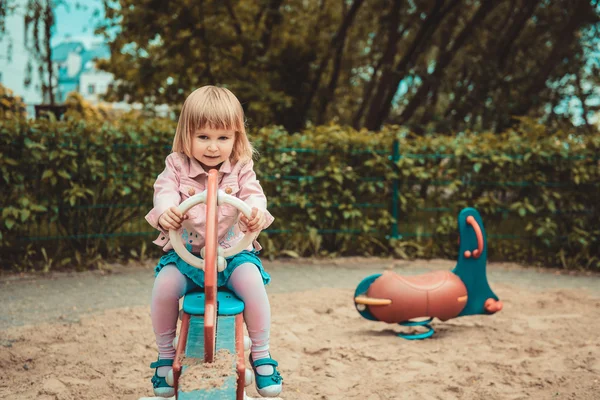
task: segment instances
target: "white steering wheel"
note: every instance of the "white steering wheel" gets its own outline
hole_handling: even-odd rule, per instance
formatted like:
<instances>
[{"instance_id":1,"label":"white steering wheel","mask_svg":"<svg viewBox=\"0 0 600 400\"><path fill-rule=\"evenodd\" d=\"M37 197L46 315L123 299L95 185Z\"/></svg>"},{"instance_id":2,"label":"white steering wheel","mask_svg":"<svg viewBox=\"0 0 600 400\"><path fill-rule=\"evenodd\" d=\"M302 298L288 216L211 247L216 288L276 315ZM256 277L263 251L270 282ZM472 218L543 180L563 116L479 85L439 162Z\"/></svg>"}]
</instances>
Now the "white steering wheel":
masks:
<instances>
[{"instance_id":1,"label":"white steering wheel","mask_svg":"<svg viewBox=\"0 0 600 400\"><path fill-rule=\"evenodd\" d=\"M219 246L217 248L218 257L217 268L218 272L222 272L226 267L225 257L230 257L242 251L251 245L260 232L252 232L248 231L242 239L231 248L225 249ZM178 234L178 230L169 230L169 239L176 253L187 263L204 271L205 266L204 259L194 256L184 245L180 234ZM221 190L217 190L217 205L226 204L230 204L240 211L249 219L251 218L252 210L245 202L236 197L227 194ZM207 190L190 197L181 203L178 207L179 211L184 215L189 209L198 204L202 203L206 203ZM204 254L204 247L201 252L202 257Z\"/></svg>"}]
</instances>

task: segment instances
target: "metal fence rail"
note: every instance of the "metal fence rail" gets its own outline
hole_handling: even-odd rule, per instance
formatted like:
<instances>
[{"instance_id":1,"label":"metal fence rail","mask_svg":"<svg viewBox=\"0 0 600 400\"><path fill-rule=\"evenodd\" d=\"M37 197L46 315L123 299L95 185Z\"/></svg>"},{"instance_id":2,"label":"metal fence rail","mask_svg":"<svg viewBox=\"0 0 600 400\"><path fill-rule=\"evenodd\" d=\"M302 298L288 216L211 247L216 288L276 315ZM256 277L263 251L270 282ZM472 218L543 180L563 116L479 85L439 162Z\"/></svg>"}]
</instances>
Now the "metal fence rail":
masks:
<instances>
[{"instance_id":1,"label":"metal fence rail","mask_svg":"<svg viewBox=\"0 0 600 400\"><path fill-rule=\"evenodd\" d=\"M36 227L29 230L30 234L18 237L18 241L33 242L72 239L103 239L133 237L151 237L158 234L142 218L153 205L149 202L140 204L100 204L70 207L65 208L71 210L82 210L97 209L99 213L103 210L123 208L136 209L136 221L129 224L123 231L110 233L102 232L86 232L69 235L57 233L52 227L52 221L47 221L46 227ZM402 186L421 184L419 180L409 180L393 179L391 183L391 196L382 202L351 204L357 208L389 208L394 221L386 232L375 230L369 231L375 233L383 233L389 238L416 237L433 237L435 233L404 230L400 230L404 216L400 215L399 197ZM395 164L403 158L422 159L451 159L457 157L453 154L401 154L399 142L395 140L391 151L378 149L351 150L350 155L368 154L387 155L391 163ZM462 184L466 186L480 186L539 187L562 188L574 186L573 182L497 182L475 181L463 175ZM308 175L266 175L258 178L265 181L299 181L314 182L322 177ZM299 154L331 154L331 151L306 148L284 148L269 150L275 152L284 153L295 152ZM324 235L331 234L364 234L365 230L355 229L317 229L317 233ZM456 211L448 207L415 207L414 211L429 213L450 213ZM125 144L113 146L114 151L130 151L134 156L137 151L150 146ZM490 238L514 240L530 239L532 235L506 234L490 234ZM581 214L592 215L598 211L592 210L564 211L555 210L546 212L550 215ZM378 181L385 182L386 178L382 176L362 176L359 181L369 182ZM445 180L430 180L427 185L436 186L448 186L454 182ZM299 203L289 202L278 204L274 208L288 209L300 207ZM288 229L266 229L267 234L280 234L291 233ZM114 175L113 177L125 179L132 176L124 166L122 174ZM525 155L513 154L497 154L506 157L521 160ZM498 214L515 212L507 208L499 207L493 212ZM587 158L574 156L561 159L565 161L579 161ZM324 207L310 202L303 204L304 208ZM598 187L600 182L577 186L581 187ZM328 207L334 210L345 204L333 203ZM600 157L593 157L592 161L599 161ZM166 151L170 151L170 147L162 146Z\"/></svg>"}]
</instances>

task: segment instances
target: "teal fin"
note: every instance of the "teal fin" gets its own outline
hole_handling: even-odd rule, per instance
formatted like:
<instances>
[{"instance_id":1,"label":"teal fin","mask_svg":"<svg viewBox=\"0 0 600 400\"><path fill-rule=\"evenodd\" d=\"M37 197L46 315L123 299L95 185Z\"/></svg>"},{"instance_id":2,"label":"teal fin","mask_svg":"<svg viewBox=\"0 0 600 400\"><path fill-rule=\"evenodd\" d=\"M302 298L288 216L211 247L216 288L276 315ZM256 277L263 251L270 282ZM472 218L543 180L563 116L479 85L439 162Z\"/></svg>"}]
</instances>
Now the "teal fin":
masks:
<instances>
[{"instance_id":1,"label":"teal fin","mask_svg":"<svg viewBox=\"0 0 600 400\"><path fill-rule=\"evenodd\" d=\"M486 234L480 214L473 208L465 208L460 213L458 217L458 225L460 242L457 266L451 271L455 274L462 280L466 287L468 297L466 306L458 316L462 316L480 314L490 314L485 309L484 305L487 299L491 298L498 301L498 297L494 293L490 287L487 278L486 270L487 256L487 241ZM476 234L477 228L468 222L469 217L472 217L478 226L481 232L482 246L478 243L478 239ZM475 250L481 248L481 254L474 255Z\"/></svg>"}]
</instances>

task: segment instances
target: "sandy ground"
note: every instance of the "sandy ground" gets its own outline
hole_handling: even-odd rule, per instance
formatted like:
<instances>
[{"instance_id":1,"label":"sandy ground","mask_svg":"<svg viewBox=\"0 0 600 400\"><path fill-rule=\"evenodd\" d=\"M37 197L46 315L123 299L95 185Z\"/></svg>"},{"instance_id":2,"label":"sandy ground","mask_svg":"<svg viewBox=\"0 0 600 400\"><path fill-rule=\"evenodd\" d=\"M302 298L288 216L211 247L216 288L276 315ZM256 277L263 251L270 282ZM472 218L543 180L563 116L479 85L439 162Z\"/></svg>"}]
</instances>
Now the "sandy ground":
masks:
<instances>
[{"instance_id":1,"label":"sandy ground","mask_svg":"<svg viewBox=\"0 0 600 400\"><path fill-rule=\"evenodd\" d=\"M270 293L273 315L272 338L272 356L279 361L284 383L283 399L589 399L600 400L600 297L596 292L574 288L541 288L515 283L500 282L491 285L504 304L504 310L493 316L474 316L455 319L445 322L434 320L435 336L424 341L408 341L395 336L410 329L362 319L353 307L353 288L323 287L308 290ZM154 372L147 367L157 356L149 315L149 306L141 305L81 314L78 318L9 326L0 330L0 399L72 400L136 399L152 395L150 379ZM248 395L257 396L254 388L248 387ZM586 278L598 282L599 276Z\"/></svg>"}]
</instances>

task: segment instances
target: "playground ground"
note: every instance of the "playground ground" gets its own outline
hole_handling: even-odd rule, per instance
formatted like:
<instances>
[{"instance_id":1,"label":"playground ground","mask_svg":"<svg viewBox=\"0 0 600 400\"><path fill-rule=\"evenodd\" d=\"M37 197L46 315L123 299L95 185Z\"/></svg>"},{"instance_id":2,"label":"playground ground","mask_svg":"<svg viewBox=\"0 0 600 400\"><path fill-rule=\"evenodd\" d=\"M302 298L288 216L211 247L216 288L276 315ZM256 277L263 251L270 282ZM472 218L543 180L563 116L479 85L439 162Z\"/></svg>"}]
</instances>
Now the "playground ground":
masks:
<instances>
[{"instance_id":1,"label":"playground ground","mask_svg":"<svg viewBox=\"0 0 600 400\"><path fill-rule=\"evenodd\" d=\"M488 275L492 288L504 303L504 310L493 316L476 316L433 322L436 333L430 340L408 341L395 336L406 328L362 319L353 307L352 297L355 287L366 276L390 269L407 276L427 271L452 269L455 262L443 260L406 261L379 259L350 258L331 260L287 260L264 263L274 280L268 287L273 313L271 353L280 362L280 370L285 380L281 399L503 399L597 399L600 392L600 276L591 274L571 274L536 268L523 268L513 264L489 264ZM76 400L135 400L151 394L149 363L157 359L149 312L149 301L153 278L151 262L126 267L114 265L110 270L80 273L56 273L46 276L0 275L0 399ZM248 395L257 395L253 388L249 388Z\"/></svg>"}]
</instances>

